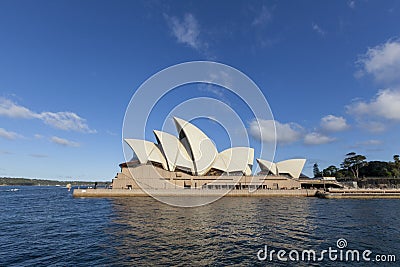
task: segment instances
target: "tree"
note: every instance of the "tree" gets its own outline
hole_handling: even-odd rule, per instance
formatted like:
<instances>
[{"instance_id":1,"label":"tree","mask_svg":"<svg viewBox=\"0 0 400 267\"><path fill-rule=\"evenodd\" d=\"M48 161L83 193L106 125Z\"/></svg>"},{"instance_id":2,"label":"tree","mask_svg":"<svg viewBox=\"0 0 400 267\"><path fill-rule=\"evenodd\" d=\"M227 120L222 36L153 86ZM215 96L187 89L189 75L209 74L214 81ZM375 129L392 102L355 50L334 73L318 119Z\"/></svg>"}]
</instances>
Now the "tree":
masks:
<instances>
[{"instance_id":1,"label":"tree","mask_svg":"<svg viewBox=\"0 0 400 267\"><path fill-rule=\"evenodd\" d=\"M336 166L332 165L323 170L323 176L328 176L333 177L337 176L337 173L339 170Z\"/></svg>"},{"instance_id":2,"label":"tree","mask_svg":"<svg viewBox=\"0 0 400 267\"><path fill-rule=\"evenodd\" d=\"M400 170L400 156L398 155L394 155L393 158L394 162L394 166Z\"/></svg>"},{"instance_id":3,"label":"tree","mask_svg":"<svg viewBox=\"0 0 400 267\"><path fill-rule=\"evenodd\" d=\"M323 176L322 175L321 171L319 169L318 163L315 163L313 166L313 170L314 178L319 177Z\"/></svg>"},{"instance_id":4,"label":"tree","mask_svg":"<svg viewBox=\"0 0 400 267\"><path fill-rule=\"evenodd\" d=\"M368 165L361 167L359 171L360 175L364 177L391 177L392 175L392 164L388 162L380 161L372 161L368 162Z\"/></svg>"},{"instance_id":5,"label":"tree","mask_svg":"<svg viewBox=\"0 0 400 267\"><path fill-rule=\"evenodd\" d=\"M398 177L400 176L400 156L398 155L394 155L393 158L394 161L392 165L391 171L393 175L393 176Z\"/></svg>"},{"instance_id":6,"label":"tree","mask_svg":"<svg viewBox=\"0 0 400 267\"><path fill-rule=\"evenodd\" d=\"M362 155L358 155L354 152L349 152L351 153L346 154L346 157L341 165L342 168L351 171L351 174L352 172L354 178L358 179L359 177L359 169L367 164L366 159L366 157Z\"/></svg>"},{"instance_id":7,"label":"tree","mask_svg":"<svg viewBox=\"0 0 400 267\"><path fill-rule=\"evenodd\" d=\"M351 175L351 173L346 169L339 169L336 174L335 177L338 178L343 178L350 177Z\"/></svg>"}]
</instances>

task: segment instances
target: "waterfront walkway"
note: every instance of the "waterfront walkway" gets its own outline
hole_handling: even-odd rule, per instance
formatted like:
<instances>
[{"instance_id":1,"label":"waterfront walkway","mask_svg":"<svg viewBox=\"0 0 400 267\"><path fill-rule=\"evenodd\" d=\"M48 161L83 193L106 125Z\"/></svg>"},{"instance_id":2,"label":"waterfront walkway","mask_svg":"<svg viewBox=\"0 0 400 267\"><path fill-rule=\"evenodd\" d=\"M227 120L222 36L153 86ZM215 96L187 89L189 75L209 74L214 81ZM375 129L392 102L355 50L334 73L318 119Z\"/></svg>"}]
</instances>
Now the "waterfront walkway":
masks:
<instances>
[{"instance_id":1,"label":"waterfront walkway","mask_svg":"<svg viewBox=\"0 0 400 267\"><path fill-rule=\"evenodd\" d=\"M225 190L199 189L147 189L147 193L141 190L135 189L130 190L126 189L74 189L73 194L74 197L146 197L150 195L156 196L169 197L183 196L186 197L206 197L223 195ZM281 197L285 196L300 197L312 197L316 196L317 190L315 189L304 189L282 190L266 190L260 189L252 192L248 190L236 190L226 191L224 196L231 197L273 197L277 196Z\"/></svg>"}]
</instances>

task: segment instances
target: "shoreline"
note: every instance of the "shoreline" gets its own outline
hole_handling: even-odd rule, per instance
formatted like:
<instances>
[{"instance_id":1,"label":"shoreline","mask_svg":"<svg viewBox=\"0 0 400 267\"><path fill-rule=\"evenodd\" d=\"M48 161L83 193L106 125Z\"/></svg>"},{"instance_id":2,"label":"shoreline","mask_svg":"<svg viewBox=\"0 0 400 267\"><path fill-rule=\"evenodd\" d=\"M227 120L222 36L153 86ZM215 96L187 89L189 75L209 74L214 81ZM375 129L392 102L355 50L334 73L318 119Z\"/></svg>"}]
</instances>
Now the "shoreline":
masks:
<instances>
[{"instance_id":1,"label":"shoreline","mask_svg":"<svg viewBox=\"0 0 400 267\"><path fill-rule=\"evenodd\" d=\"M400 199L400 189L331 189L325 192L317 189L295 189L293 190L257 190L253 192L249 192L248 190L232 190L225 193L224 197L315 197L323 199L342 199L346 198L359 199L386 199ZM136 197L149 197L153 196L164 197L210 197L221 196L221 190L214 190L210 189L204 190L176 189L172 190L168 189L148 189L149 194L144 191L137 189L130 190L124 189L74 189L73 191L72 196L76 198L82 198L89 197L93 198Z\"/></svg>"}]
</instances>

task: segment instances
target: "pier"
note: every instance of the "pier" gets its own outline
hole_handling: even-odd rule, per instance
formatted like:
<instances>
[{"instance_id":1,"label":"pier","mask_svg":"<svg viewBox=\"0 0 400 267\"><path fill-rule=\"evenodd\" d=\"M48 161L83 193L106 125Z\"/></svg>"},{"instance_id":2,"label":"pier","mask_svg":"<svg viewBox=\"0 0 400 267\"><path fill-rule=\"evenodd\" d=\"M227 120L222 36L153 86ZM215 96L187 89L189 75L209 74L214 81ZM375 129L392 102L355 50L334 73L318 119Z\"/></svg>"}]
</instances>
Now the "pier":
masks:
<instances>
[{"instance_id":1,"label":"pier","mask_svg":"<svg viewBox=\"0 0 400 267\"><path fill-rule=\"evenodd\" d=\"M322 198L332 199L333 198L355 198L359 199L366 198L391 198L393 199L400 198L400 189L331 189L328 191L318 191L316 194L317 197Z\"/></svg>"},{"instance_id":2,"label":"pier","mask_svg":"<svg viewBox=\"0 0 400 267\"><path fill-rule=\"evenodd\" d=\"M74 197L149 197L150 195L164 197L203 197L220 196L223 190L202 189L148 189L147 192L137 189L128 190L126 189L74 189L73 194ZM294 189L292 190L255 190L253 193L248 190L232 190L227 192L224 196L229 197L316 197L317 189Z\"/></svg>"},{"instance_id":3,"label":"pier","mask_svg":"<svg viewBox=\"0 0 400 267\"><path fill-rule=\"evenodd\" d=\"M267 190L261 189L253 191L245 190L244 189L227 191L224 195L224 197L315 197L327 199L352 198L356 199L375 198L383 198L400 199L400 189L338 189L330 188L329 191L325 191L316 189L289 189ZM130 190L126 189L96 189L91 188L87 189L73 189L73 197L93 197L97 198L108 197L147 197L151 196L168 197L207 197L220 196L223 190L214 189L148 189L145 191L138 189L134 189Z\"/></svg>"}]
</instances>

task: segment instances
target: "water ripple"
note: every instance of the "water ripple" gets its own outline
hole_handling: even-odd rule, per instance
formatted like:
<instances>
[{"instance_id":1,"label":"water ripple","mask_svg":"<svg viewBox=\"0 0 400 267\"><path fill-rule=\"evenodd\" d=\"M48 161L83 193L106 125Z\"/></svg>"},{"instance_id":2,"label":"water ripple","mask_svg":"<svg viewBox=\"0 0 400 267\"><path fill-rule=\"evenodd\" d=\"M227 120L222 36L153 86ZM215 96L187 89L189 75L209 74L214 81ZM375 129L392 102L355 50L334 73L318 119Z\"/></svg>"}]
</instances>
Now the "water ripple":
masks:
<instances>
[{"instance_id":1,"label":"water ripple","mask_svg":"<svg viewBox=\"0 0 400 267\"><path fill-rule=\"evenodd\" d=\"M325 200L310 198L224 198L210 205L196 208L177 208L168 206L149 198L75 199L64 188L46 187L18 187L19 190L10 191L10 187L2 187L0 193L0 215L0 266L193 266L265 266L268 262L260 262L255 254L266 245L272 249L310 249L321 250L336 246L336 239L345 238L350 249L370 249L377 253L389 253L396 254L399 250L400 233L398 223L400 200ZM320 264L308 262L297 263L292 266L317 266ZM269 265L279 266L288 266L282 262L275 261ZM335 262L324 262L324 266L336 266Z\"/></svg>"}]
</instances>

